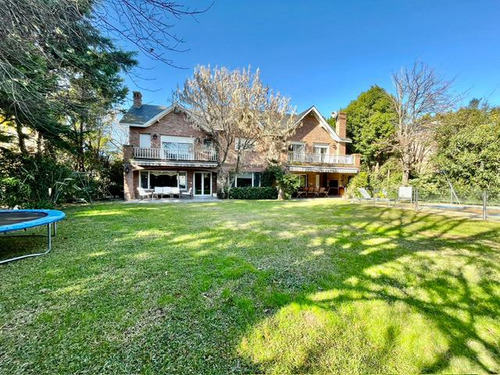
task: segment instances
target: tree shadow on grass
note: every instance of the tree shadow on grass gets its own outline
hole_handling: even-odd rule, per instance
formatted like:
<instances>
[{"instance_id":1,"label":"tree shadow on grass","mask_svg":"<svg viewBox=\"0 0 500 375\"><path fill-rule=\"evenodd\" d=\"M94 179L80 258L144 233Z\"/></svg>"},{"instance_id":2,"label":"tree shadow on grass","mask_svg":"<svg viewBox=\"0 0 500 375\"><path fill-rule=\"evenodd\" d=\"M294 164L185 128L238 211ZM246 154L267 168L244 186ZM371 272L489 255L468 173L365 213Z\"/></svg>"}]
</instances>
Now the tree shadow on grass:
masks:
<instances>
[{"instance_id":1,"label":"tree shadow on grass","mask_svg":"<svg viewBox=\"0 0 500 375\"><path fill-rule=\"evenodd\" d=\"M410 372L469 371L499 372L499 353L500 326L494 322L498 319L500 310L498 262L500 231L496 228L472 235L461 235L457 228L473 225L464 220L453 220L443 217L436 221L436 216L412 214L395 218L393 225L387 225L384 215L396 211L383 209L370 210L374 219L357 225L355 220L350 220L354 230L362 229L377 236L390 236L390 242L364 244L365 236L343 236L336 243L354 244L345 250L333 251L344 266L338 274L327 276L322 292L299 296L291 303L297 303L305 311L319 307L327 314L338 312L347 306L364 307L360 302L384 301L389 306L402 304L410 311L423 317L432 328L427 334L440 336L444 343L433 353L410 366L401 361L384 361L387 357L382 353L396 342L393 325L388 323L377 328L387 331L391 338L382 346L373 348L368 344L356 343L356 335L346 338L354 340L351 345L339 344L338 332L324 332L330 339L311 340L297 346L294 335L286 326L291 325L294 330L301 330L302 315L289 317L285 323L275 316L271 316L250 329L243 341L240 352L267 370L304 373L313 371ZM338 359L336 355L324 354L328 344L342 353ZM289 342L273 348L273 341L279 341L281 336L289 337ZM286 360L289 352L296 352L294 358L302 358L298 363ZM356 309L349 314L340 314L347 322L357 314ZM359 362L346 360L350 356L359 356ZM494 250L484 243L497 244ZM372 359L367 351L378 353ZM392 355L401 354L399 350L392 350ZM418 342L418 331L407 333L415 335ZM320 297L331 293L333 298ZM426 330L425 325L416 329ZM340 323L332 323L334 329ZM342 261L345 253L348 260ZM364 319L378 318L373 316ZM356 322L363 325L367 322Z\"/></svg>"},{"instance_id":2,"label":"tree shadow on grass","mask_svg":"<svg viewBox=\"0 0 500 375\"><path fill-rule=\"evenodd\" d=\"M378 207L294 202L237 202L230 204L128 206L104 215L105 207L94 212L76 213L75 220L61 226L63 240L53 255L37 262L37 270L23 263L6 269L6 279L27 283L30 277L37 280L36 289L8 299L6 359L17 358L25 367L47 372L60 368L62 372L79 371L84 365L88 372L184 372L207 373L248 372L434 372L466 369L488 372L497 370L499 327L494 325L499 310L498 257L499 226ZM30 312L29 326L24 325L18 318L23 311ZM43 350L38 355L35 349L41 343ZM1 284L4 292L10 291L9 285ZM36 333L28 331L30 325L38 328ZM53 335L55 327L62 335Z\"/></svg>"}]
</instances>

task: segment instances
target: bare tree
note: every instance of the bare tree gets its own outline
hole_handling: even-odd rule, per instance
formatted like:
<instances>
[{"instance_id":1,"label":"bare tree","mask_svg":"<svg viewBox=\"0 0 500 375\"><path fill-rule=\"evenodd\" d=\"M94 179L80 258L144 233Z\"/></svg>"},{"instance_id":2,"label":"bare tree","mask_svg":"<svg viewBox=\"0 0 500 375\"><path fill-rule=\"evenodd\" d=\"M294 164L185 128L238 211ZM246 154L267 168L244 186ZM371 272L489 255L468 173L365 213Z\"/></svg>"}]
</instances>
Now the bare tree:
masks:
<instances>
[{"instance_id":1,"label":"bare tree","mask_svg":"<svg viewBox=\"0 0 500 375\"><path fill-rule=\"evenodd\" d=\"M407 185L413 172L417 170L428 157L433 147L432 136L432 130L435 126L434 115L445 111L452 107L454 100L450 93L452 81L446 79L429 66L421 62L417 62L410 68L403 67L399 73L391 75L395 90L395 94L392 99L397 116L395 150L399 155L403 171L402 184Z\"/></svg>"},{"instance_id":2,"label":"bare tree","mask_svg":"<svg viewBox=\"0 0 500 375\"><path fill-rule=\"evenodd\" d=\"M257 146L265 153L267 159L276 158L284 143L293 130L294 120L292 115L295 110L291 108L289 99L273 91L261 82L259 70L253 73L248 69L230 71L226 68L214 68L202 66L197 66L193 78L186 80L183 89L179 88L174 95L177 100L188 109L188 116L194 127L205 131L212 139L215 150L218 156L218 172L219 186L230 186L230 176L238 173L246 153L252 152L253 148Z\"/></svg>"},{"instance_id":3,"label":"bare tree","mask_svg":"<svg viewBox=\"0 0 500 375\"><path fill-rule=\"evenodd\" d=\"M92 16L97 26L102 30L109 32L111 36L127 41L133 44L144 54L149 57L163 62L174 67L178 67L172 58L172 53L184 52L188 50L182 47L185 42L183 38L177 35L174 31L175 21L188 17L194 17L207 11L213 4L212 2L200 9L187 6L178 1L164 0L104 0L95 4Z\"/></svg>"}]
</instances>

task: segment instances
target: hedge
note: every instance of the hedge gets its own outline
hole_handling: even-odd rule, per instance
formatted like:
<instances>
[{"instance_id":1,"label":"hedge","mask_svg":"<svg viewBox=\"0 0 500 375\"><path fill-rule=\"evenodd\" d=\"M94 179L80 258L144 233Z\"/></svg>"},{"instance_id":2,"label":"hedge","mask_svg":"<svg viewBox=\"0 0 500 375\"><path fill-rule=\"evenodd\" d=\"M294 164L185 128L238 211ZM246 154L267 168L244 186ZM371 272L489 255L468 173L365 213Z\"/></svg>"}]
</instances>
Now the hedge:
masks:
<instances>
[{"instance_id":1,"label":"hedge","mask_svg":"<svg viewBox=\"0 0 500 375\"><path fill-rule=\"evenodd\" d=\"M239 188L235 187L236 188L231 188L228 192L229 194L226 193L226 196L229 196L229 199L277 199L278 195L277 189L273 187L243 187Z\"/></svg>"}]
</instances>

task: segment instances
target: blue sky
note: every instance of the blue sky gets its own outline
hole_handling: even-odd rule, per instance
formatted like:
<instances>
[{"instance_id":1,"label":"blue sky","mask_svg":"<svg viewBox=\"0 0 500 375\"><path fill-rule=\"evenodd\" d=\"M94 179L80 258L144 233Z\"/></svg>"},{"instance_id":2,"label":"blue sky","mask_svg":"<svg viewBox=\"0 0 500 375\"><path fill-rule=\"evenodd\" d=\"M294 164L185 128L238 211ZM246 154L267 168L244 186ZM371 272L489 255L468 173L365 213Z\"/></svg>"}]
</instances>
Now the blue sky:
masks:
<instances>
[{"instance_id":1,"label":"blue sky","mask_svg":"<svg viewBox=\"0 0 500 375\"><path fill-rule=\"evenodd\" d=\"M344 107L360 93L375 84L391 90L390 75L404 65L411 65L416 59L425 62L455 81L456 91L467 92L465 103L472 97L485 98L492 104L500 106L500 0L382 0L306 1L216 0L210 10L194 19L188 18L175 22L175 32L185 39L188 52L171 55L176 63L188 68L182 71L139 55L140 67L136 71L137 77L126 78L129 89L142 91L145 103L169 105L172 91L191 75L196 64L236 68L245 67L260 68L263 82L290 98L299 111L314 104L327 117L331 111ZM211 1L191 1L190 6L203 8Z\"/></svg>"}]
</instances>

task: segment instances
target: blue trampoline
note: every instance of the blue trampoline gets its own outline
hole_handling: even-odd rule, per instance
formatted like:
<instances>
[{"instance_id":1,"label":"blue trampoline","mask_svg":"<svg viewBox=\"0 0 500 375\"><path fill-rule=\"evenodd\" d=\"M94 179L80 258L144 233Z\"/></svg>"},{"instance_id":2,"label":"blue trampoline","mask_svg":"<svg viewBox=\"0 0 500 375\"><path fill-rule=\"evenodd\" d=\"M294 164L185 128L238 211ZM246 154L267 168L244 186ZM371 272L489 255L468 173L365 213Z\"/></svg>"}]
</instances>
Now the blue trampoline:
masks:
<instances>
[{"instance_id":1,"label":"blue trampoline","mask_svg":"<svg viewBox=\"0 0 500 375\"><path fill-rule=\"evenodd\" d=\"M52 237L56 235L57 231L57 222L65 218L65 214L63 212L56 210L0 210L0 234L5 234L1 237L19 237L23 235L7 235L7 233L31 228L39 226L47 226L47 235L27 235L30 236L41 236L47 238L47 251L40 253L36 253L24 255L0 261L0 264L9 262L29 257L32 257L46 254L51 251L52 243Z\"/></svg>"}]
</instances>

